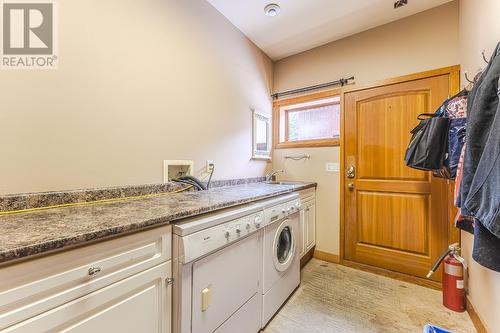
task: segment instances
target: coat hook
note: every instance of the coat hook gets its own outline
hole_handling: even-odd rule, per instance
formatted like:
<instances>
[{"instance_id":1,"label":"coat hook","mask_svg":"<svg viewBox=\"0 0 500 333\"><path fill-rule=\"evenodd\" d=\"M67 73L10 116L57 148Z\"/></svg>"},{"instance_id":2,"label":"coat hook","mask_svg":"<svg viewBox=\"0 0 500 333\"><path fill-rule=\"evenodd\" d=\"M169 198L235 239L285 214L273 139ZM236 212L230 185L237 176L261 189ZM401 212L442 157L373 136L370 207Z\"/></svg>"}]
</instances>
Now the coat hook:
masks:
<instances>
[{"instance_id":1,"label":"coat hook","mask_svg":"<svg viewBox=\"0 0 500 333\"><path fill-rule=\"evenodd\" d=\"M489 64L489 62L486 57L485 54L485 50L484 48L481 52L483 59L486 63L487 64Z\"/></svg>"},{"instance_id":2,"label":"coat hook","mask_svg":"<svg viewBox=\"0 0 500 333\"><path fill-rule=\"evenodd\" d=\"M465 70L464 75L466 79L469 83L474 84L474 81L471 81L468 76L468 72L466 71Z\"/></svg>"}]
</instances>

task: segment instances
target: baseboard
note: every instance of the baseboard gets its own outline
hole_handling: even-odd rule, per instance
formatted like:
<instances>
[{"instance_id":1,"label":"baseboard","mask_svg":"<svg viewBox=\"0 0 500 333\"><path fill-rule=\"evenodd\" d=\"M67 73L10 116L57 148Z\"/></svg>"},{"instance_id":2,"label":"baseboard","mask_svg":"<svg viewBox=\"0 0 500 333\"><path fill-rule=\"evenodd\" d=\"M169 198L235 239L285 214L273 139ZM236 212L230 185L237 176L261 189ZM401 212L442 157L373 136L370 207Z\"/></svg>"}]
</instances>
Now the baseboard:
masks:
<instances>
[{"instance_id":1,"label":"baseboard","mask_svg":"<svg viewBox=\"0 0 500 333\"><path fill-rule=\"evenodd\" d=\"M313 254L315 250L315 245L314 247L309 250L309 251L304 254L300 260L300 268L302 268L313 258Z\"/></svg>"},{"instance_id":2,"label":"baseboard","mask_svg":"<svg viewBox=\"0 0 500 333\"><path fill-rule=\"evenodd\" d=\"M350 261L344 259L341 264L349 267L361 270L380 275L402 281L419 285L433 289L440 290L442 289L442 283L427 279L409 275L380 268Z\"/></svg>"},{"instance_id":3,"label":"baseboard","mask_svg":"<svg viewBox=\"0 0 500 333\"><path fill-rule=\"evenodd\" d=\"M474 308L468 297L467 298L467 303L466 305L467 311L478 333L488 333L486 327L482 321L480 317Z\"/></svg>"},{"instance_id":4,"label":"baseboard","mask_svg":"<svg viewBox=\"0 0 500 333\"><path fill-rule=\"evenodd\" d=\"M315 250L314 253L314 258L332 263L340 263L340 256L335 254L330 253L318 250Z\"/></svg>"}]
</instances>

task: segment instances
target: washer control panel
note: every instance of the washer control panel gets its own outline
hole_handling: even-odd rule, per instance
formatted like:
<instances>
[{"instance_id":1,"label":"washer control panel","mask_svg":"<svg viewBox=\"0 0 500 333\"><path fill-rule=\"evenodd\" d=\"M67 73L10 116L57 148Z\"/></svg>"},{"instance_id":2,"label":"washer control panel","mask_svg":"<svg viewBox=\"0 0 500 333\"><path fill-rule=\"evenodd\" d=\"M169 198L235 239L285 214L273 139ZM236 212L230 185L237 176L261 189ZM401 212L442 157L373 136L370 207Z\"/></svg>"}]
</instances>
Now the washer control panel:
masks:
<instances>
[{"instance_id":1,"label":"washer control panel","mask_svg":"<svg viewBox=\"0 0 500 333\"><path fill-rule=\"evenodd\" d=\"M271 207L265 209L264 211L265 225L268 225L283 219L287 217L292 214L298 213L300 208L300 199L296 198L298 199L291 200L287 202Z\"/></svg>"},{"instance_id":2,"label":"washer control panel","mask_svg":"<svg viewBox=\"0 0 500 333\"><path fill-rule=\"evenodd\" d=\"M213 227L190 234L180 238L181 245L184 251L184 255L180 262L185 264L225 246L251 234L261 229L264 225L264 215L263 210Z\"/></svg>"}]
</instances>

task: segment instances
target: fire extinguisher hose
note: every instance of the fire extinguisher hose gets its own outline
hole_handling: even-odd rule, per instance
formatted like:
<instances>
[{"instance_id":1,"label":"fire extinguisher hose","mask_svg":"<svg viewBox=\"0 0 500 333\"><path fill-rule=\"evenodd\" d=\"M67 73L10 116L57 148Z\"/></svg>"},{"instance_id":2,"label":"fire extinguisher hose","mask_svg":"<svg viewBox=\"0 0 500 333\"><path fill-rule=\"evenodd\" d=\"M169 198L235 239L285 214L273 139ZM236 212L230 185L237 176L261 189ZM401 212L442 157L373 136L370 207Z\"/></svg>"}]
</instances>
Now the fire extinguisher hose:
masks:
<instances>
[{"instance_id":1,"label":"fire extinguisher hose","mask_svg":"<svg viewBox=\"0 0 500 333\"><path fill-rule=\"evenodd\" d=\"M443 253L439 258L431 269L428 273L426 277L429 278L432 276L432 275L438 268L441 263L445 258L448 254L452 252L452 249L448 248Z\"/></svg>"}]
</instances>

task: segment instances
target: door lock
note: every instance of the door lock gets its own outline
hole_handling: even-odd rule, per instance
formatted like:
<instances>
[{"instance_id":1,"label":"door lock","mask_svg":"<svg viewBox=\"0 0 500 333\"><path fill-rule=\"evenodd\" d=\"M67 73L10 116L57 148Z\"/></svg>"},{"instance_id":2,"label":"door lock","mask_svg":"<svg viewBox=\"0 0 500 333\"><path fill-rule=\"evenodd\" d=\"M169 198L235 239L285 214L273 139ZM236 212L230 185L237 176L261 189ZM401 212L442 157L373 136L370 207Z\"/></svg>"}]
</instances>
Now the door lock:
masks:
<instances>
[{"instance_id":1,"label":"door lock","mask_svg":"<svg viewBox=\"0 0 500 333\"><path fill-rule=\"evenodd\" d=\"M355 169L354 165L349 165L346 172L348 178L353 179L351 178L355 178Z\"/></svg>"}]
</instances>

